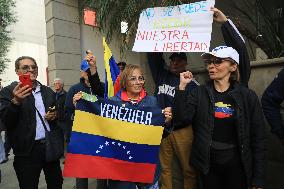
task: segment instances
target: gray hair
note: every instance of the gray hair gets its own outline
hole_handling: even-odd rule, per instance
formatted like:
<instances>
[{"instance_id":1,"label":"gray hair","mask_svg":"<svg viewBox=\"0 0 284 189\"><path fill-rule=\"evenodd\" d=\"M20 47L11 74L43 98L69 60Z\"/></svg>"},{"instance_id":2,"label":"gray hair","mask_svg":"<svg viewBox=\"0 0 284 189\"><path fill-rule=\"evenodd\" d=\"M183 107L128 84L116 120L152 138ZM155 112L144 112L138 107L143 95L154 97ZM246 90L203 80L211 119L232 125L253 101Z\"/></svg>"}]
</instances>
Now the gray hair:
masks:
<instances>
[{"instance_id":1,"label":"gray hair","mask_svg":"<svg viewBox=\"0 0 284 189\"><path fill-rule=\"evenodd\" d=\"M53 85L55 81L60 81L60 82L64 88L64 83L61 78L55 78L53 82Z\"/></svg>"}]
</instances>

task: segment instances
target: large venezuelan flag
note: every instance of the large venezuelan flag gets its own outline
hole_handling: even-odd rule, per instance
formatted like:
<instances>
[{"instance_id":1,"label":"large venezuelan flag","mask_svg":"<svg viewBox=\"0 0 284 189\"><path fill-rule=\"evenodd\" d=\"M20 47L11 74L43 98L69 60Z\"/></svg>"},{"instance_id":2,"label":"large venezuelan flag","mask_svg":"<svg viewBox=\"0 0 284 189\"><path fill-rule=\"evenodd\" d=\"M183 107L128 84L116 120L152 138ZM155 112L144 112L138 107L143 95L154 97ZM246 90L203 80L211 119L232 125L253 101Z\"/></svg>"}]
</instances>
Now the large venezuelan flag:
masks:
<instances>
[{"instance_id":1,"label":"large venezuelan flag","mask_svg":"<svg viewBox=\"0 0 284 189\"><path fill-rule=\"evenodd\" d=\"M82 100L77 103L77 109L75 112L75 116L70 143L69 143L67 152L63 174L65 177L88 178L108 179L146 183L152 183L158 159L159 146L162 138L163 127L160 126L146 125L117 120L96 115L93 113L98 113L98 108L92 108L99 102L87 102L86 100ZM158 116L153 114L156 120ZM107 105L110 105L108 101Z\"/></svg>"},{"instance_id":2,"label":"large venezuelan flag","mask_svg":"<svg viewBox=\"0 0 284 189\"><path fill-rule=\"evenodd\" d=\"M115 95L117 91L114 91L114 86L120 72L120 71L114 58L112 55L111 51L106 42L104 36L103 39L104 56L105 74L106 72L105 82L105 98L107 98L111 97Z\"/></svg>"}]
</instances>

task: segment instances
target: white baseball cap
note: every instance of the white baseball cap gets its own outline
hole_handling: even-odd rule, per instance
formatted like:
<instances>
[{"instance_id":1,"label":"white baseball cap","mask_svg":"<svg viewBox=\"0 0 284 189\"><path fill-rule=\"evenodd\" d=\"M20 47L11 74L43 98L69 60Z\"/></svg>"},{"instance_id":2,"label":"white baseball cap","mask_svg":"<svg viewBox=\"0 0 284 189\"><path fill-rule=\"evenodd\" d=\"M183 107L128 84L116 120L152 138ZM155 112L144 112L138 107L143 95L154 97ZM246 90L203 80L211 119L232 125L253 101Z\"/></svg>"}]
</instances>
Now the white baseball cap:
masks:
<instances>
[{"instance_id":1,"label":"white baseball cap","mask_svg":"<svg viewBox=\"0 0 284 189\"><path fill-rule=\"evenodd\" d=\"M230 58L236 62L238 65L239 63L239 55L238 53L234 48L225 46L219 46L215 48L210 52L203 53L201 56L203 59L208 59L212 56L220 58Z\"/></svg>"}]
</instances>

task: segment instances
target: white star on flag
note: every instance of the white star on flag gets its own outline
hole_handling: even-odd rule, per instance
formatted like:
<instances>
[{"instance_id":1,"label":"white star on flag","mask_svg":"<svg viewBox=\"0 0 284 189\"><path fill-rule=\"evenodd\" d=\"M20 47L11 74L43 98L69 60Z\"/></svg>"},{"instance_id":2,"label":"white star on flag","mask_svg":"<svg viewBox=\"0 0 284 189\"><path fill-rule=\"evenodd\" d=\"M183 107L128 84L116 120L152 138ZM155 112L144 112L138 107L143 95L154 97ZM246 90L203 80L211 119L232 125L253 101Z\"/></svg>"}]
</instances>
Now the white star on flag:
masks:
<instances>
[{"instance_id":1,"label":"white star on flag","mask_svg":"<svg viewBox=\"0 0 284 189\"><path fill-rule=\"evenodd\" d=\"M103 145L99 145L101 146L98 148L102 149L103 147Z\"/></svg>"},{"instance_id":2,"label":"white star on flag","mask_svg":"<svg viewBox=\"0 0 284 189\"><path fill-rule=\"evenodd\" d=\"M107 142L106 140L105 145L108 146L109 144L108 140Z\"/></svg>"},{"instance_id":3,"label":"white star on flag","mask_svg":"<svg viewBox=\"0 0 284 189\"><path fill-rule=\"evenodd\" d=\"M97 155L100 151L98 150L96 150Z\"/></svg>"}]
</instances>

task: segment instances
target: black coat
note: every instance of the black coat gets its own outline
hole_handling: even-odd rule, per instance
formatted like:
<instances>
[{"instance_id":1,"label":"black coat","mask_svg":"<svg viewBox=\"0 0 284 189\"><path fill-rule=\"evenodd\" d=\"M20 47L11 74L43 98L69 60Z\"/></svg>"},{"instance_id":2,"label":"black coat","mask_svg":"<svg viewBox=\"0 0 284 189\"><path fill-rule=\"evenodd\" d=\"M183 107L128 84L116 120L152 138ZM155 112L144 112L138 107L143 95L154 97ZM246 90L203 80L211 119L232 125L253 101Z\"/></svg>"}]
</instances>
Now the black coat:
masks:
<instances>
[{"instance_id":1,"label":"black coat","mask_svg":"<svg viewBox=\"0 0 284 189\"><path fill-rule=\"evenodd\" d=\"M269 124L271 127L271 132L278 136L279 138L283 140L284 138L284 126L281 114L280 112L281 108L281 103L283 102L284 98L284 84L283 86L284 80L284 67L278 74L272 82L267 88L263 94L262 99L262 103L263 111Z\"/></svg>"},{"instance_id":2,"label":"black coat","mask_svg":"<svg viewBox=\"0 0 284 189\"><path fill-rule=\"evenodd\" d=\"M3 123L6 127L8 139L13 149L13 153L17 156L28 156L30 153L35 142L36 128L36 117L35 100L33 96L34 95L30 95L24 99L22 103L18 106L13 104L10 100L14 97L12 93L18 82L14 82L1 90L0 95L0 117ZM48 86L41 85L41 93L43 102L45 107L45 111L47 112L49 107L55 106L55 94ZM56 121L48 121L51 130L56 127Z\"/></svg>"},{"instance_id":3,"label":"black coat","mask_svg":"<svg viewBox=\"0 0 284 189\"><path fill-rule=\"evenodd\" d=\"M68 137L69 137L67 131L67 125L68 123L65 114L65 104L66 96L67 92L64 90L60 91L62 92L56 93L55 92L56 99L56 103L57 119L57 124L60 128L64 134L66 139L67 136Z\"/></svg>"},{"instance_id":4,"label":"black coat","mask_svg":"<svg viewBox=\"0 0 284 189\"><path fill-rule=\"evenodd\" d=\"M236 105L236 113L238 141L238 146L240 150L241 158L246 174L248 184L259 187L263 187L264 183L265 150L264 145L265 136L264 123L264 118L257 95L251 90L239 84L233 84L233 89L229 92ZM212 138L214 123L214 103L215 105L213 94L213 82L211 82L206 85L200 86L190 92L187 96L184 91L177 90L175 95L173 113L174 120L180 121L186 124L192 124L194 135L191 154L191 164L198 170L204 174L208 173L210 166L210 153L212 142Z\"/></svg>"},{"instance_id":5,"label":"black coat","mask_svg":"<svg viewBox=\"0 0 284 189\"><path fill-rule=\"evenodd\" d=\"M56 94L57 98L56 96L56 108L58 121L65 121L65 101L67 92L64 90L62 91L58 94Z\"/></svg>"}]
</instances>

